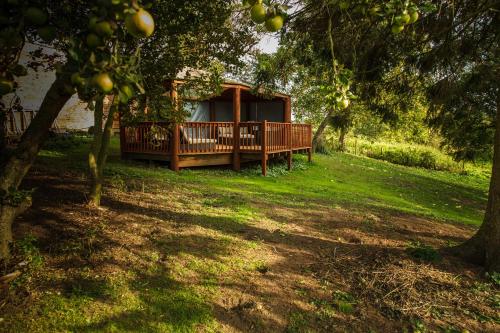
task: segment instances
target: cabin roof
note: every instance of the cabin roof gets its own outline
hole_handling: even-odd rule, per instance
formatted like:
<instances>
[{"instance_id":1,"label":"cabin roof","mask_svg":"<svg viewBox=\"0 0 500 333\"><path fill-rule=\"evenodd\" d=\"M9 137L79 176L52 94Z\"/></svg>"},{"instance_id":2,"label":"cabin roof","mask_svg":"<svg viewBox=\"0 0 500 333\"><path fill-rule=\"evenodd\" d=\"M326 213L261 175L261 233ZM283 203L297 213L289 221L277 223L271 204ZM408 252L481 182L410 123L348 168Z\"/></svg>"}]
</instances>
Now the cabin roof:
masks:
<instances>
[{"instance_id":1,"label":"cabin roof","mask_svg":"<svg viewBox=\"0 0 500 333\"><path fill-rule=\"evenodd\" d=\"M238 88L238 87L243 91L250 93L254 87L250 84L245 82L229 79L225 79L223 84L222 85L223 88L225 88L225 91L232 88ZM292 96L291 95L280 92L274 92L273 91L271 100L274 99L284 99L289 98ZM186 79L180 78L173 80L173 83L181 84L186 81ZM259 91L260 95L265 95L262 93L260 93L261 90ZM254 96L258 97L262 96L256 95ZM220 96L224 95L224 93Z\"/></svg>"}]
</instances>

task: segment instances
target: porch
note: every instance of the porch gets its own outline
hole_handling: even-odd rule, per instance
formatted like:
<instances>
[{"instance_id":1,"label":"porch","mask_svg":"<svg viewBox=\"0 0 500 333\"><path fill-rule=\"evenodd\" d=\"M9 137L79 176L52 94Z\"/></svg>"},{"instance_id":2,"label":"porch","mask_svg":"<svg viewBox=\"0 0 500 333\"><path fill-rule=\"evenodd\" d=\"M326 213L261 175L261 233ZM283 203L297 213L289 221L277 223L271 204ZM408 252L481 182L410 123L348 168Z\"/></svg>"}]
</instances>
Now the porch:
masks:
<instances>
[{"instance_id":1,"label":"porch","mask_svg":"<svg viewBox=\"0 0 500 333\"><path fill-rule=\"evenodd\" d=\"M312 136L311 125L273 122L264 121L262 122L188 122L175 125L164 123L143 122L130 126L122 126L120 130L121 152L123 158L168 161L172 170L176 171L184 167L219 165L232 165L234 170L239 170L242 162L260 161L263 175L267 174L267 163L270 158L280 156L286 156L289 170L292 166L292 153L307 153L311 160Z\"/></svg>"},{"instance_id":2,"label":"porch","mask_svg":"<svg viewBox=\"0 0 500 333\"><path fill-rule=\"evenodd\" d=\"M190 116L187 122L179 124L144 122L120 128L121 153L124 158L169 161L172 171L185 167L217 165L232 165L234 170L240 170L241 163L260 160L262 167L262 173L266 176L268 158L279 156L287 156L289 170L292 166L292 154L302 152L308 154L310 161L312 146L312 130L310 124L292 124L291 103L291 96L277 93L265 98L254 93L250 86L240 83L232 83L226 82L220 95L203 100L192 99L187 105ZM169 93L173 101L177 99L177 87L183 81L175 81L168 84Z\"/></svg>"}]
</instances>

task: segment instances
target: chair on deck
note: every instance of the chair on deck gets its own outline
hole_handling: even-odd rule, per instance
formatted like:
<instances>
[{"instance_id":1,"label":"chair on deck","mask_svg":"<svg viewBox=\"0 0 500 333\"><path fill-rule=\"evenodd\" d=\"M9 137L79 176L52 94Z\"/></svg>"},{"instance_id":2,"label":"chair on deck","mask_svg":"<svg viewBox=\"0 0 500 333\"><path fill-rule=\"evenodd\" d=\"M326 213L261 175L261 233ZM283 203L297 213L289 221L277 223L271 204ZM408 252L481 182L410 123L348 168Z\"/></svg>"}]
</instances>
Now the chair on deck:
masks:
<instances>
[{"instance_id":1,"label":"chair on deck","mask_svg":"<svg viewBox=\"0 0 500 333\"><path fill-rule=\"evenodd\" d=\"M219 127L218 130L218 134L219 138L232 139L233 139L233 127ZM241 127L240 130L240 139L255 139L255 135L253 134L248 133L248 127Z\"/></svg>"},{"instance_id":2,"label":"chair on deck","mask_svg":"<svg viewBox=\"0 0 500 333\"><path fill-rule=\"evenodd\" d=\"M180 126L180 130L182 134L182 138L183 138L185 142L191 145L196 144L216 144L218 139L214 139L209 137L211 135L207 135L207 131L203 129L202 130L198 132L199 131L194 132L195 128L191 127L188 127ZM198 137L198 133L200 133L202 137Z\"/></svg>"}]
</instances>

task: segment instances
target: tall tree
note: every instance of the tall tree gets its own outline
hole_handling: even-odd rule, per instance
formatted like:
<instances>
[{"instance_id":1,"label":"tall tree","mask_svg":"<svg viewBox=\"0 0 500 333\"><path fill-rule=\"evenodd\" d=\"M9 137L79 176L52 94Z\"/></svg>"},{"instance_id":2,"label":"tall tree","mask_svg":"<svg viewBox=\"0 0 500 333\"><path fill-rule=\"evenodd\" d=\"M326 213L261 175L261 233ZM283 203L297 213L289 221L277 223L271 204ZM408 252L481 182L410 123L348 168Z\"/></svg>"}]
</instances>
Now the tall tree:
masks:
<instances>
[{"instance_id":1,"label":"tall tree","mask_svg":"<svg viewBox=\"0 0 500 333\"><path fill-rule=\"evenodd\" d=\"M187 2L183 1L151 1L151 13L155 20L155 33L141 44L136 56L130 55L135 67L131 70L132 63L128 62L128 70L122 67L117 73L132 72L139 85L133 86L128 85L126 89L130 94L120 89L114 101L114 105L104 120L102 109L102 94L92 97L95 101L95 113L94 139L89 157L90 177L91 181L90 194L90 204L99 206L102 190L104 166L106 159L113 116L120 109L121 119L125 122L146 118L151 121L160 120L167 121L172 124L184 120L186 114L183 110L184 95L192 95L195 89L197 95L209 94L220 89L224 72L242 65L242 58L256 42L249 20L237 12L241 5L221 0L209 2L196 0ZM165 92L170 89L167 83L174 80L181 71L187 83L178 88L178 98L173 102ZM134 92L140 104L140 111L147 109L147 115L141 112L130 112L134 109L129 101ZM136 40L126 39L121 42L125 45L122 52L135 52Z\"/></svg>"},{"instance_id":2,"label":"tall tree","mask_svg":"<svg viewBox=\"0 0 500 333\"><path fill-rule=\"evenodd\" d=\"M289 17L287 31L282 36L282 43L296 50L294 59L307 66L313 62L323 64L326 73L333 59L353 71L352 90L359 100L375 110L383 117L391 117L395 105L382 103L376 98L377 86L385 75L401 65L406 70L391 83L387 82L384 88L402 94L412 94L415 90L413 84L419 76L425 84L432 83L431 93L435 108L432 123L442 130L442 134L448 139L447 144L455 149L457 157L463 159L471 156L480 145L482 151L494 148L493 169L489 194L489 200L483 224L477 234L470 240L456 249L459 254L493 271L500 271L500 171L498 97L499 92L498 77L500 10L498 1L488 0L434 1L416 0L412 2L396 0L386 1L316 1L305 0L293 2L299 9ZM330 117L333 111L325 107L326 117ZM333 84L326 82L333 88Z\"/></svg>"},{"instance_id":3,"label":"tall tree","mask_svg":"<svg viewBox=\"0 0 500 333\"><path fill-rule=\"evenodd\" d=\"M8 13L7 19L1 20L0 43L13 46L1 49L0 58L3 62L1 68L2 86L1 95L14 91L17 85L15 81L16 55L24 40L31 39L52 44L65 55L65 62L57 67L56 78L47 92L36 116L22 136L19 144L2 160L0 171L0 243L0 258L8 258L9 244L12 240L12 224L15 218L31 204L30 192L18 191L19 186L33 163L55 119L65 104L74 93L74 86L86 89L85 93L92 89L110 92L114 86L113 81L108 77L104 78L100 72L104 69L108 70L116 70L117 61L107 61L97 54L99 49L103 50L113 43L113 37L117 30L124 31L125 27L130 34L143 36L146 26L138 20L128 20L124 23L124 19L137 14L139 10L137 1L116 2L91 1L61 1L57 2L37 0L22 0L2 2L2 13ZM94 71L94 76L86 80L78 75L83 68L86 73ZM108 54L115 56L116 48L110 48ZM88 21L97 12L99 16L94 20ZM105 19L112 17L116 22ZM121 74L126 77L133 74Z\"/></svg>"},{"instance_id":4,"label":"tall tree","mask_svg":"<svg viewBox=\"0 0 500 333\"><path fill-rule=\"evenodd\" d=\"M16 77L26 69L18 64L20 53L26 40L33 40L50 43L57 39L61 46L65 44L65 39L79 30L82 24L79 13L85 13L87 6L79 2L73 4L68 1L62 1L56 5L49 1L6 1L1 3L0 28L0 96L13 92L17 88ZM70 84L69 72L72 65L69 60L65 65L58 66L56 78L50 87L41 105L37 115L21 138L20 142L13 151L2 151L0 166L0 259L8 256L10 243L12 239L11 227L16 216L23 212L32 203L29 193L18 191L18 187L34 161L47 134L49 129L60 110L73 94ZM3 105L2 113L6 112Z\"/></svg>"},{"instance_id":5,"label":"tall tree","mask_svg":"<svg viewBox=\"0 0 500 333\"><path fill-rule=\"evenodd\" d=\"M479 156L490 155L493 150L492 171L487 207L483 223L477 233L470 240L452 250L457 254L471 261L485 266L487 270L500 272L500 84L498 79L500 75L500 67L498 61L500 57L500 4L496 1L464 1L454 3L444 3L439 14L428 18L427 32L432 39L432 45L418 59L423 72L429 73L434 83L429 90L434 106L430 115L430 124L440 129L446 144L453 151L456 160L473 160Z\"/></svg>"}]
</instances>

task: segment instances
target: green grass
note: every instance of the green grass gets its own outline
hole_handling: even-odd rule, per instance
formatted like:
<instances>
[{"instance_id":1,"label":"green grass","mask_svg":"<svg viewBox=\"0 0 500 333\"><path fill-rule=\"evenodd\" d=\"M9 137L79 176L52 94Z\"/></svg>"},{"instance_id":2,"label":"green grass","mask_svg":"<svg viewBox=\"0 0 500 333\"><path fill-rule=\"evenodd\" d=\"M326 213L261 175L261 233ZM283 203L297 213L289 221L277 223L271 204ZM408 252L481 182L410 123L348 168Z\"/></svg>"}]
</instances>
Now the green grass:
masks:
<instances>
[{"instance_id":1,"label":"green grass","mask_svg":"<svg viewBox=\"0 0 500 333\"><path fill-rule=\"evenodd\" d=\"M491 172L491 163L478 161L477 163L468 162L464 163L454 161L452 157L441 150L435 147L417 144L382 142L372 142L361 138L355 139L352 138L347 141L346 148L347 152L356 155L368 156L376 159L388 161L397 164L408 166L415 166L428 169L449 171L457 173L472 175L479 177L488 178Z\"/></svg>"},{"instance_id":2,"label":"green grass","mask_svg":"<svg viewBox=\"0 0 500 333\"><path fill-rule=\"evenodd\" d=\"M106 170L108 185L123 191L147 191L154 186L164 188L166 199L170 189L179 189L191 195L174 199L176 204L186 210L189 221L196 228L204 229L208 234L182 237L174 236L150 239L153 249L141 252L141 260L149 263L147 267L132 267L122 276L95 276L89 266L79 267L76 280L64 282L70 286L65 293L40 293L37 305L9 319L3 319L10 331L53 332L173 332L220 331L210 301L217 292L219 286L230 272L266 274L271 265L259 258L260 239L243 239L237 235L245 227L265 218L258 205L285 208L341 207L356 213L377 212L383 215L404 213L446 221L478 226L481 222L487 197L488 177L405 167L349 154L316 155L312 164L308 164L303 156L295 156L293 172L287 172L285 164L276 163L272 165L268 177L261 176L259 167L255 165L245 166L240 174L225 168L207 168L187 169L177 173L170 171L165 164L149 165L145 163L120 160L117 140L113 139L109 161ZM85 177L88 140L83 143L61 148L54 144L40 153L35 169L51 169L57 172L70 171ZM336 294L337 303L320 308L317 316L330 317L338 313L350 313L356 310L356 302L347 294ZM307 316L295 311L289 318L288 332L307 332ZM238 256L238 251L249 251L258 255L246 262ZM158 263L163 254L168 260L168 269L159 268ZM286 238L286 232L277 220L275 229ZM193 284L179 282L193 278Z\"/></svg>"},{"instance_id":3,"label":"green grass","mask_svg":"<svg viewBox=\"0 0 500 333\"><path fill-rule=\"evenodd\" d=\"M453 172L429 170L395 165L390 163L348 154L336 153L329 155L315 155L313 164L308 165L302 156L296 156L294 171L286 172L284 163L272 166L269 177L261 177L259 166L245 166L240 174L224 168L205 168L185 169L177 174L168 170L167 165L149 167L144 163L140 163L120 160L118 154L118 141L113 139L110 158L105 172L109 178L117 180L125 179L148 180L152 179L175 186L195 185L197 191L203 191L207 196L203 206L231 206L237 219L242 221L254 213L247 204L257 196L277 205L293 206L298 207L308 205L309 198L333 206L341 206L359 210L368 209L407 213L449 221L480 226L487 197L489 179L486 173L461 174ZM39 164L53 165L56 159L58 167L85 172L87 145L80 145L69 151L41 151ZM210 193L222 193L221 197L213 198Z\"/></svg>"}]
</instances>

